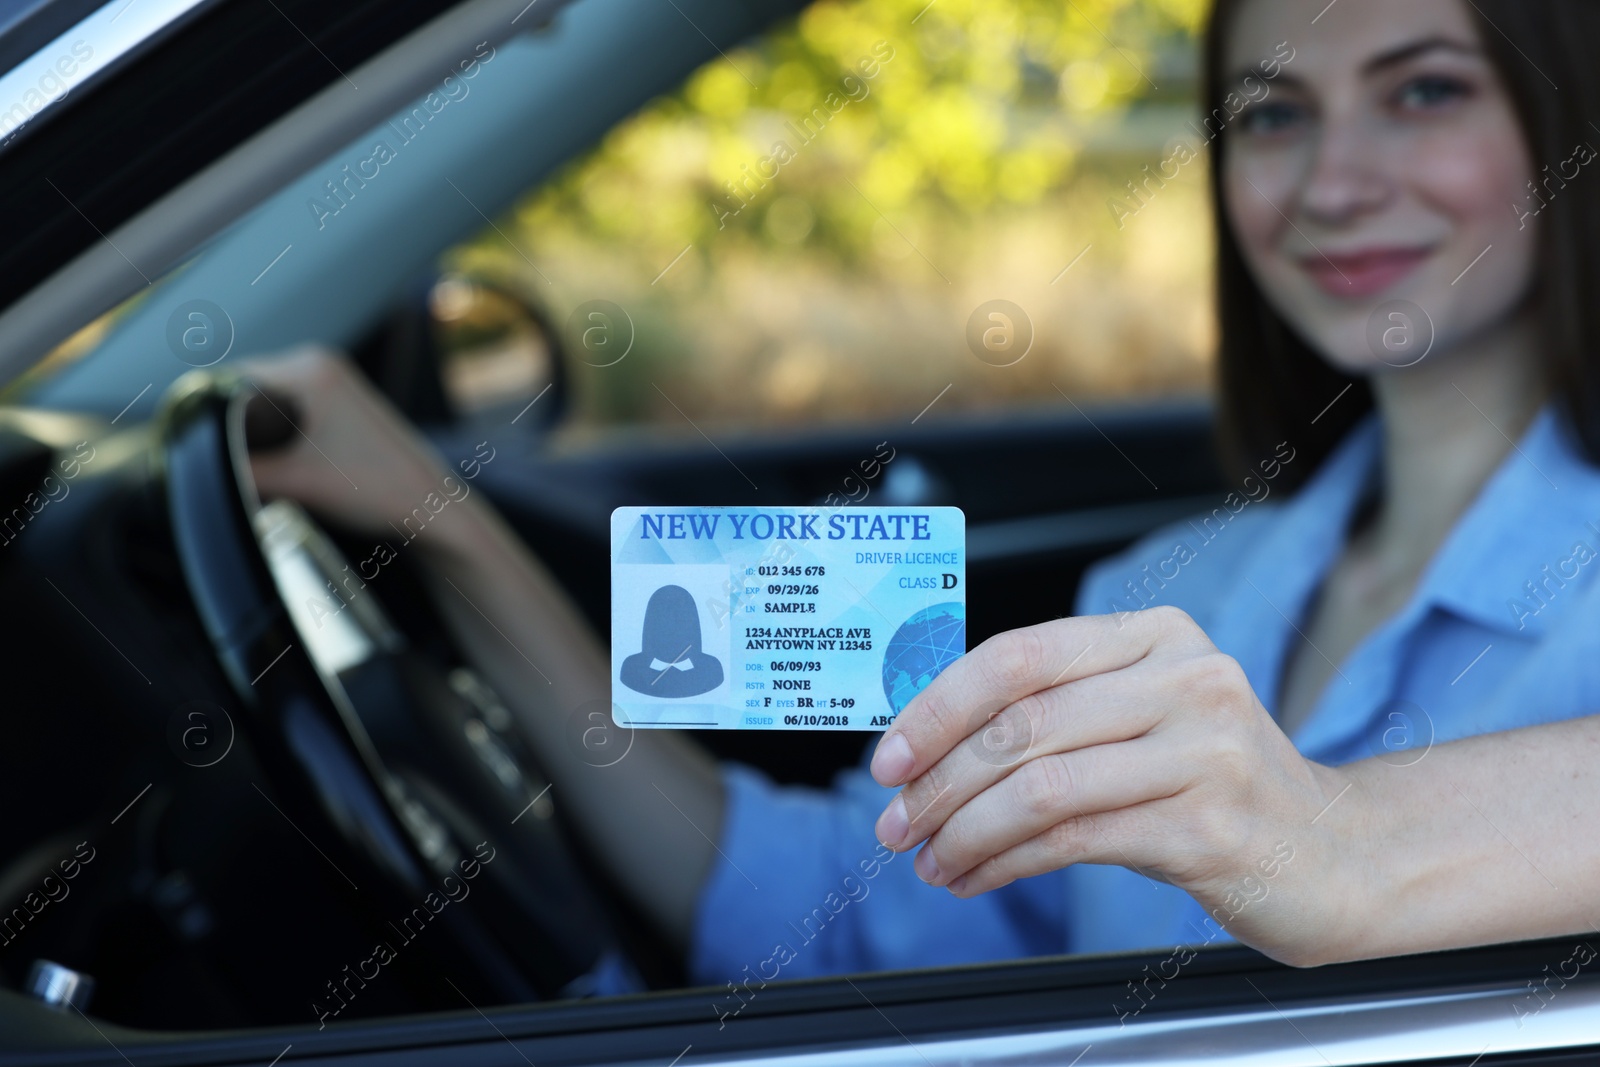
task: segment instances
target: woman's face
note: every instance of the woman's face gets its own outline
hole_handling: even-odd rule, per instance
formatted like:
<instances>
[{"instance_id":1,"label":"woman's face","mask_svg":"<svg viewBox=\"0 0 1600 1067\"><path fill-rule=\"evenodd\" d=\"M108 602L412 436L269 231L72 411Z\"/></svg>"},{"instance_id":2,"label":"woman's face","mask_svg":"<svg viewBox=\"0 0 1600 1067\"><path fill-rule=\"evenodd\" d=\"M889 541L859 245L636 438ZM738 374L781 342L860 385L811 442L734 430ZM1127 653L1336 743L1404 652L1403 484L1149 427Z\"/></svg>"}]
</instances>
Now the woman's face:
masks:
<instances>
[{"instance_id":1,"label":"woman's face","mask_svg":"<svg viewBox=\"0 0 1600 1067\"><path fill-rule=\"evenodd\" d=\"M1536 173L1510 99L1487 55L1469 8L1462 0L1337 0L1312 24L1306 4L1284 0L1244 0L1232 20L1224 55L1230 88L1255 101L1227 119L1229 143L1222 163L1225 206L1238 244L1258 284L1281 316L1332 364L1350 374L1386 370L1416 362L1431 339L1431 360L1499 325L1516 310L1532 281L1536 227L1528 183Z\"/></svg>"}]
</instances>

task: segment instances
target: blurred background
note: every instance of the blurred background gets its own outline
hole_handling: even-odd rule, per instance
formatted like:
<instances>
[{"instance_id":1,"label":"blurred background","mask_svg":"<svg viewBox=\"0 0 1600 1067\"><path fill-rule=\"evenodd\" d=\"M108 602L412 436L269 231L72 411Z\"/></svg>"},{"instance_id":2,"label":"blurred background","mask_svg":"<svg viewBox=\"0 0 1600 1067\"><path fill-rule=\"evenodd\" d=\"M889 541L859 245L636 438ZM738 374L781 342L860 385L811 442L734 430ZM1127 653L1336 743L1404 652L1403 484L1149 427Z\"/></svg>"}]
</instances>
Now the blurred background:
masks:
<instances>
[{"instance_id":1,"label":"blurred background","mask_svg":"<svg viewBox=\"0 0 1600 1067\"><path fill-rule=\"evenodd\" d=\"M573 359L573 416L558 437L570 445L628 424L687 431L685 415L701 427L761 428L915 415L948 385L928 420L969 410L1143 398L1205 391L1213 346L1209 267L1212 251L1204 152L1163 187L1136 200L1126 187L1192 137L1202 0L823 0L796 19L702 67L675 94L654 101L554 179L528 191L504 218L446 256L440 267L526 293L541 304ZM483 346L459 345L452 391L477 395L483 406L527 394L530 361L503 348L531 343L490 327L496 302L469 299L447 284L435 292L435 314L470 333L474 315L486 316ZM986 301L1007 299L1025 312L1035 337L1025 357L1005 367L977 359L967 342L969 317ZM598 319L584 310L595 300L615 305ZM632 329L625 362L609 364Z\"/></svg>"},{"instance_id":2,"label":"blurred background","mask_svg":"<svg viewBox=\"0 0 1600 1067\"><path fill-rule=\"evenodd\" d=\"M1209 151L1178 168L1171 160L1179 143L1196 147L1198 36L1208 0L820 0L795 18L698 69L675 93L655 100L469 240L443 254L428 301L451 407L465 415L521 412L552 379L552 341L566 351L571 408L545 444L559 452L631 429L673 435L720 428L756 434L786 426L946 417L968 412L1154 399L1207 391L1214 343L1210 269L1214 244L1206 194ZM0 396L8 400L96 346L143 293L86 327ZM975 354L970 325L1026 339L1003 353ZM1003 322L978 311L993 300L1014 304ZM1176 177L1150 182L1146 167Z\"/></svg>"}]
</instances>

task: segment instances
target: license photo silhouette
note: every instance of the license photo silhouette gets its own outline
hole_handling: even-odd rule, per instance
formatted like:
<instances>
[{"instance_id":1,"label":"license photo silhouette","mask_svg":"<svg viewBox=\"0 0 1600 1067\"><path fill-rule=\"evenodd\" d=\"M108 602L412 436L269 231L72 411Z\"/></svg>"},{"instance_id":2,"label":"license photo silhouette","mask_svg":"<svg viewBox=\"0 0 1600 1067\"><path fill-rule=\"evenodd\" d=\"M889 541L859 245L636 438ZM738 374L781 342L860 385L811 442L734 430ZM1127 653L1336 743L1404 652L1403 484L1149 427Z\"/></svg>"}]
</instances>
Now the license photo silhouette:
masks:
<instances>
[{"instance_id":1,"label":"license photo silhouette","mask_svg":"<svg viewBox=\"0 0 1600 1067\"><path fill-rule=\"evenodd\" d=\"M681 586L667 585L656 589L647 603L640 642L642 650L624 659L620 672L620 681L629 688L642 694L664 698L683 698L701 695L717 688L724 678L723 666L717 658L701 650L701 630L698 608L692 595Z\"/></svg>"}]
</instances>

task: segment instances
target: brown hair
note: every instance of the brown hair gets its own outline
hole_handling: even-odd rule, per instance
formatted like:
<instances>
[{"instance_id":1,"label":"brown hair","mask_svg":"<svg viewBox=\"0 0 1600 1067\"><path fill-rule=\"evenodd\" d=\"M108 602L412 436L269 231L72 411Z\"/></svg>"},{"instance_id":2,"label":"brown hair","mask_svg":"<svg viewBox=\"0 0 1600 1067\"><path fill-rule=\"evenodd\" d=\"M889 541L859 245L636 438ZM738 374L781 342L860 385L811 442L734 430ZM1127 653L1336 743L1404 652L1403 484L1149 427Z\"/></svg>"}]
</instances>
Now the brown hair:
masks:
<instances>
[{"instance_id":1,"label":"brown hair","mask_svg":"<svg viewBox=\"0 0 1600 1067\"><path fill-rule=\"evenodd\" d=\"M1374 403L1365 379L1351 377L1329 365L1272 308L1252 278L1228 223L1222 192L1223 160L1228 138L1226 124L1217 138L1210 179L1217 233L1216 292L1219 333L1218 378L1218 443L1227 468L1241 475L1286 440L1306 459L1283 469L1291 486L1304 480ZM1577 0L1472 0L1485 49L1512 98L1536 169L1568 159L1579 144L1600 143L1600 130L1589 124L1589 116L1600 116L1600 65L1591 53L1600 36L1600 4ZM1534 299L1539 301L1541 344L1537 355L1548 387L1588 462L1600 465L1600 175L1580 175L1573 188L1552 199L1540 215ZM1215 0L1203 43L1202 99L1207 116L1223 106L1225 37L1242 0ZM1348 386L1348 395L1327 407Z\"/></svg>"}]
</instances>

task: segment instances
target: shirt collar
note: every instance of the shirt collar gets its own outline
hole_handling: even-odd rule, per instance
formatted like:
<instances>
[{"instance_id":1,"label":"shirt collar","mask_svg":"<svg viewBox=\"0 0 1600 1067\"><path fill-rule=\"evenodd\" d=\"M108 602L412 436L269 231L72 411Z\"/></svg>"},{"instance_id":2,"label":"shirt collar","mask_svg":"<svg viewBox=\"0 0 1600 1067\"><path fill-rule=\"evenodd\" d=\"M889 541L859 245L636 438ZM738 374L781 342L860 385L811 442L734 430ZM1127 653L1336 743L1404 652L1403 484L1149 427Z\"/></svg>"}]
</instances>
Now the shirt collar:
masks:
<instances>
[{"instance_id":1,"label":"shirt collar","mask_svg":"<svg viewBox=\"0 0 1600 1067\"><path fill-rule=\"evenodd\" d=\"M1401 615L1420 619L1433 605L1500 632L1536 637L1544 632L1574 598L1568 586L1600 568L1600 471L1584 462L1553 402L1544 406L1485 484L1426 567ZM1273 527L1243 570L1241 587L1230 600L1216 629L1233 637L1230 652L1259 684L1258 693L1269 707L1275 706L1285 645L1262 641L1261 635L1303 627L1309 602L1327 576L1344 545L1352 513L1379 476L1384 441L1380 416L1371 411L1351 430L1295 495L1282 504Z\"/></svg>"},{"instance_id":2,"label":"shirt collar","mask_svg":"<svg viewBox=\"0 0 1600 1067\"><path fill-rule=\"evenodd\" d=\"M1459 520L1423 574L1416 596L1497 631L1535 637L1545 633L1574 595L1567 587L1586 578L1591 564L1600 558L1600 471L1585 461L1553 403L1544 406Z\"/></svg>"}]
</instances>

